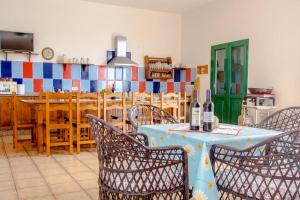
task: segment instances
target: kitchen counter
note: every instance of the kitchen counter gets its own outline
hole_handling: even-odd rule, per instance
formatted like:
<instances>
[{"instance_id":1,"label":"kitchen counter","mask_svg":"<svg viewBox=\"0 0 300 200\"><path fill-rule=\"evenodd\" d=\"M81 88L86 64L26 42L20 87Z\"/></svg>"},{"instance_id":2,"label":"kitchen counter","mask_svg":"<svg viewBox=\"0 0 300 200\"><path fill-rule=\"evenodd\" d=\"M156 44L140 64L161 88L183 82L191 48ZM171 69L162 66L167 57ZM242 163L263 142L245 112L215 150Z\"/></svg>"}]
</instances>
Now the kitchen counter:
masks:
<instances>
[{"instance_id":1,"label":"kitchen counter","mask_svg":"<svg viewBox=\"0 0 300 200\"><path fill-rule=\"evenodd\" d=\"M40 95L37 93L26 93L24 94L19 94L21 95L17 94L17 96L24 97L36 97ZM10 97L13 95L11 94L0 94L0 97Z\"/></svg>"}]
</instances>

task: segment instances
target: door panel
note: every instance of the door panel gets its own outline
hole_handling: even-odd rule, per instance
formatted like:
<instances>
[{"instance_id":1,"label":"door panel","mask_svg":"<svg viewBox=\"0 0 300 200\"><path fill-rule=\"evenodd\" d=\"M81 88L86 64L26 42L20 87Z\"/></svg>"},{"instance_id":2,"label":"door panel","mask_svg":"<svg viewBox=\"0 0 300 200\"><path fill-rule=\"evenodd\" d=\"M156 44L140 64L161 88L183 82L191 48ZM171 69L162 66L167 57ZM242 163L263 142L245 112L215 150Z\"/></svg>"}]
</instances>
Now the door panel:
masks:
<instances>
[{"instance_id":1,"label":"door panel","mask_svg":"<svg viewBox=\"0 0 300 200\"><path fill-rule=\"evenodd\" d=\"M231 50L231 75L230 94L233 95L238 95L242 94L242 89L243 91L242 85L244 77L243 75L244 67L243 61L245 48L242 46L238 46L236 47L232 47Z\"/></svg>"},{"instance_id":2,"label":"door panel","mask_svg":"<svg viewBox=\"0 0 300 200\"><path fill-rule=\"evenodd\" d=\"M211 78L212 100L213 100L215 107L215 115L219 118L221 122L227 122L228 120L228 114L227 110L229 101L228 100L229 95L227 93L228 83L226 82L228 75L227 65L228 61L228 53L227 48L229 48L225 45L218 45L212 48L212 54L213 60L212 58L211 66L213 66L211 69Z\"/></svg>"},{"instance_id":3,"label":"door panel","mask_svg":"<svg viewBox=\"0 0 300 200\"><path fill-rule=\"evenodd\" d=\"M225 76L225 72L226 54L226 49L218 49L216 51L215 59L216 57L215 70L216 68L215 72L216 72L214 76L215 76L215 94L218 95L225 95L226 93Z\"/></svg>"},{"instance_id":4,"label":"door panel","mask_svg":"<svg viewBox=\"0 0 300 200\"><path fill-rule=\"evenodd\" d=\"M229 123L232 124L237 124L237 121L238 117L241 113L242 106L242 102L240 98L231 98L230 101L230 116Z\"/></svg>"},{"instance_id":5,"label":"door panel","mask_svg":"<svg viewBox=\"0 0 300 200\"><path fill-rule=\"evenodd\" d=\"M220 122L227 123L236 124L241 111L242 100L247 93L248 69L248 46L249 40L243 40L219 45L212 46L211 54L212 58L211 63L211 82L212 98L215 105L215 111L216 115L220 120Z\"/></svg>"},{"instance_id":6,"label":"door panel","mask_svg":"<svg viewBox=\"0 0 300 200\"><path fill-rule=\"evenodd\" d=\"M230 83L230 117L229 122L232 124L237 124L238 120L238 117L241 113L242 101L244 97L247 93L247 74L248 69L247 65L248 63L247 59L248 49L248 41L238 41L229 44L229 54L231 58L230 61L230 75L229 79Z\"/></svg>"},{"instance_id":7,"label":"door panel","mask_svg":"<svg viewBox=\"0 0 300 200\"><path fill-rule=\"evenodd\" d=\"M215 97L213 101L214 101L215 114L219 119L219 120L223 122L227 117L225 116L227 112L225 112L226 106L225 107L225 102L223 98L219 98Z\"/></svg>"}]
</instances>

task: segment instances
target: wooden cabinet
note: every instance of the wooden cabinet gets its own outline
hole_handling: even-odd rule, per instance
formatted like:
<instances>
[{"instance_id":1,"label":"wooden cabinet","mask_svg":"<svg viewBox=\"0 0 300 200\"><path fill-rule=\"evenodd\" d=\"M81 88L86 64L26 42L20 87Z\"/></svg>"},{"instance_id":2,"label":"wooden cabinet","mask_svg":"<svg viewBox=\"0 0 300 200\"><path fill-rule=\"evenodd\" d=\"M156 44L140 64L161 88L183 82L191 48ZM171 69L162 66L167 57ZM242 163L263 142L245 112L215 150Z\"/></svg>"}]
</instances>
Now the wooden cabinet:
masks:
<instances>
[{"instance_id":1,"label":"wooden cabinet","mask_svg":"<svg viewBox=\"0 0 300 200\"><path fill-rule=\"evenodd\" d=\"M11 130L12 128L12 106L13 101L12 100L12 96L6 95L4 96L0 96L0 130ZM23 122L24 121L32 121L33 116L34 118L34 113L32 109L28 105L21 102L18 102L17 107L18 120ZM35 96L18 96L18 99L29 99L36 98Z\"/></svg>"},{"instance_id":2,"label":"wooden cabinet","mask_svg":"<svg viewBox=\"0 0 300 200\"><path fill-rule=\"evenodd\" d=\"M10 96L1 96L0 99L0 130L6 130L11 129L11 119L12 101L12 97Z\"/></svg>"}]
</instances>

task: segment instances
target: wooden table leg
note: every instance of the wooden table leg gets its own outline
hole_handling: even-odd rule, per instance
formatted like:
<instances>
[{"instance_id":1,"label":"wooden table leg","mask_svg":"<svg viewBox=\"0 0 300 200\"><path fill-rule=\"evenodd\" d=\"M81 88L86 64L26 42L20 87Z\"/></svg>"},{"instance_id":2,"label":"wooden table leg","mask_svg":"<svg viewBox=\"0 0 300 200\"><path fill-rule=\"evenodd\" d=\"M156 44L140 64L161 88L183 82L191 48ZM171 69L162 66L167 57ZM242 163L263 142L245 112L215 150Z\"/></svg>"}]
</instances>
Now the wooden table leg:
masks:
<instances>
[{"instance_id":1,"label":"wooden table leg","mask_svg":"<svg viewBox=\"0 0 300 200\"><path fill-rule=\"evenodd\" d=\"M43 152L43 110L41 106L39 104L37 107L37 112L36 110L37 116L37 137L36 135L37 139L37 150L39 153Z\"/></svg>"}]
</instances>

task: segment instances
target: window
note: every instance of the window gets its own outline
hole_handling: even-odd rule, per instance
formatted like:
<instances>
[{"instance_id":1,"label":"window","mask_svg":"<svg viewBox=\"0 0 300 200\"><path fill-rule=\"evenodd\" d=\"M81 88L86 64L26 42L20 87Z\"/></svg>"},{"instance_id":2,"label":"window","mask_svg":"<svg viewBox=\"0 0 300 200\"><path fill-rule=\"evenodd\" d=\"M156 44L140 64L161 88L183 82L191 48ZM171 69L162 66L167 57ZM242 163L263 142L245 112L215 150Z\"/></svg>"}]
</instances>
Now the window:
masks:
<instances>
[{"instance_id":1,"label":"window","mask_svg":"<svg viewBox=\"0 0 300 200\"><path fill-rule=\"evenodd\" d=\"M129 92L130 90L131 84L130 79L131 81L131 68L129 67L109 67L107 73L108 73L107 76L108 81L113 81L113 82L115 86L116 92Z\"/></svg>"}]
</instances>

